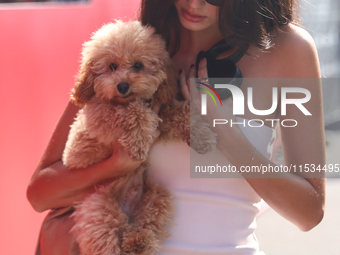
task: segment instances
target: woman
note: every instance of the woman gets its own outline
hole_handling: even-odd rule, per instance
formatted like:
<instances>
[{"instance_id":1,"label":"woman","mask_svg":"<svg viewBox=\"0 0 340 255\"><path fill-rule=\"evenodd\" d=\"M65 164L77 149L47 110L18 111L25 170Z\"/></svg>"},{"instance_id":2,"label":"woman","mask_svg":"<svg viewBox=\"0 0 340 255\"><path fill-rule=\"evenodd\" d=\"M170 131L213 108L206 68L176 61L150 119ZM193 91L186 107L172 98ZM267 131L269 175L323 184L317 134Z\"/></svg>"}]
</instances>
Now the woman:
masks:
<instances>
[{"instance_id":1,"label":"woman","mask_svg":"<svg viewBox=\"0 0 340 255\"><path fill-rule=\"evenodd\" d=\"M172 236L163 246L159 254L259 254L258 244L253 232L260 199L264 199L272 208L299 227L303 231L308 231L319 223L323 217L325 193L325 180L321 178L293 178L293 173L281 173L275 178L250 178L246 173L242 173L244 178L202 179L189 178L190 155L196 160L201 158L204 163L222 159L221 162L230 163L239 169L243 166L275 165L263 154L258 141L265 139L269 143L268 132L273 133L266 121L266 126L261 127L252 143L247 139L249 130L238 126L217 126L214 130L218 136L218 144L213 158L210 154L199 156L183 143L156 144L151 151L151 176L174 190L177 212L175 219L175 224L171 230ZM198 52L208 50L223 38L233 45L232 49L220 54L221 60L246 49L246 54L236 63L245 78L320 78L317 55L313 41L307 32L293 23L293 11L294 5L292 0L261 0L262 6L257 1L189 0L142 0L141 17L142 23L154 25L167 41L169 52L179 72L179 78L183 96L200 107L200 92L194 87L189 91L189 79L196 76L195 63ZM69 103L59 122L44 154L33 176L27 191L28 198L35 210L40 212L48 209L72 206L75 201L80 201L94 189L94 185L128 173L141 163L132 161L118 143L114 145L116 150L110 158L87 168L73 171L68 171L60 160L71 124L79 108ZM281 127L282 146L286 165L325 164L325 148L321 102L321 85L306 86L314 99L304 105L314 116L306 120L296 108L287 108L287 115L283 118L298 120L299 126L292 128ZM272 102L271 92L272 87L282 88L288 85L278 79L269 86L258 84L254 88L254 104L260 109L269 109ZM212 124L212 119L236 119L231 113L231 99L227 99L223 107L214 108L208 100L208 114L203 117ZM282 118L278 109L269 116L256 116L247 110L243 119L275 119ZM203 78L208 77L205 58L199 62L198 77ZM252 84L244 82L241 87L244 94ZM162 168L162 172L155 171Z\"/></svg>"},{"instance_id":2,"label":"woman","mask_svg":"<svg viewBox=\"0 0 340 255\"><path fill-rule=\"evenodd\" d=\"M244 78L273 78L271 85L244 81L241 88L245 96L248 87L254 87L254 104L259 109L270 109L272 102L272 87L288 87L284 80L276 78L320 78L316 49L311 38L301 27L293 25L293 1L261 1L262 5L255 1L213 1L177 0L174 4L157 1L144 1L141 18L144 23L153 25L167 39L175 64L179 70L183 95L189 100L189 77L195 77L195 69L192 65L201 50L206 51L223 38L235 45L234 50L221 54L218 58L228 57L245 44L250 44L249 49L237 64ZM164 169L164 164L157 164L161 155L170 155L178 161L168 160L168 168L158 174L156 170L152 172L158 180L162 181L173 189L177 199L178 216L171 233L176 233L165 244L163 249L166 254L255 254L258 250L256 238L252 235L260 196L276 211L299 227L302 231L308 231L320 222L323 216L324 204L324 178L292 178L292 174L280 173L273 178L247 178L248 174L242 174L246 179L193 179L188 177L189 163L183 168L183 163L189 155L188 150L176 144L166 145L157 144L151 152L151 164L158 169ZM285 165L325 164L325 148L321 105L321 87L315 79L316 84L303 85L303 82L296 84L309 90L316 100L305 105L312 113L313 118L306 119L297 108L290 110L286 116L280 116L280 108L268 116L258 116L246 111L243 117L247 119L260 119L269 126L265 119L295 119L299 124L295 128L280 127L285 161ZM213 155L198 155L191 151L191 164L206 165L215 165L224 155L228 160L224 164L230 163L238 168L247 165L275 165L261 153L259 143L265 139L270 140L271 136L265 135L269 129L264 126L253 134L251 128L239 128L242 126L217 125L214 130L218 135L218 151ZM228 107L219 109L208 101L206 120L211 124L213 119L234 119ZM200 110L200 90L192 88L190 92L192 100ZM208 77L205 58L198 69L198 77ZM254 138L251 144L245 136Z\"/></svg>"}]
</instances>

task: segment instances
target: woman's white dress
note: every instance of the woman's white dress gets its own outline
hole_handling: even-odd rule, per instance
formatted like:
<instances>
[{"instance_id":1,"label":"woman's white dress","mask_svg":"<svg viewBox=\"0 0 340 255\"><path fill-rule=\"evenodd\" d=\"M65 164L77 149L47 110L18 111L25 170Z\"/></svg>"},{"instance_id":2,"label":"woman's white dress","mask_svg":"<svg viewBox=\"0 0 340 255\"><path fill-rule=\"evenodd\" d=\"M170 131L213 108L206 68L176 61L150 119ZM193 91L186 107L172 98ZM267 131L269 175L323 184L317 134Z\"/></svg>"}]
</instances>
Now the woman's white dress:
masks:
<instances>
[{"instance_id":1,"label":"woman's white dress","mask_svg":"<svg viewBox=\"0 0 340 255\"><path fill-rule=\"evenodd\" d=\"M258 242L254 234L256 226L256 217L260 209L261 199L243 177L235 178L190 178L190 162L199 165L214 165L227 166L230 162L217 150L203 155L198 154L184 143L179 142L155 143L150 154L150 176L165 185L172 190L175 198L176 213L174 217L174 222L170 229L171 237L165 241L158 255L168 255L172 254L191 255L260 255ZM275 130L265 126L255 128L247 126L240 125L241 129L251 143L267 158L271 158L272 152L272 146L276 136ZM240 122L249 120L237 118Z\"/></svg>"}]
</instances>

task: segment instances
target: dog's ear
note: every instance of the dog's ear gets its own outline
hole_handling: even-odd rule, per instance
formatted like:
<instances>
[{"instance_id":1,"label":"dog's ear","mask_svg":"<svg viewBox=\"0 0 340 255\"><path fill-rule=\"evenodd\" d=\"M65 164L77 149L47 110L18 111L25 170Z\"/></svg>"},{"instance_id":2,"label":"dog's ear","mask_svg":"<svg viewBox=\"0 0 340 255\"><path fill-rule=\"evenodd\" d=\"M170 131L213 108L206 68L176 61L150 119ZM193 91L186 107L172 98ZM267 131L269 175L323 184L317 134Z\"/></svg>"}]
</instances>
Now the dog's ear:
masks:
<instances>
[{"instance_id":1,"label":"dog's ear","mask_svg":"<svg viewBox=\"0 0 340 255\"><path fill-rule=\"evenodd\" d=\"M87 63L83 65L82 66L78 75L77 81L73 89L72 88L71 100L73 103L81 107L85 104L95 95L94 88L94 82L95 76L93 72L90 67L92 63Z\"/></svg>"},{"instance_id":2,"label":"dog's ear","mask_svg":"<svg viewBox=\"0 0 340 255\"><path fill-rule=\"evenodd\" d=\"M164 67L166 71L167 78L164 80L162 82L159 86L154 96L154 102L159 105L168 104L172 102L176 95L178 91L178 86L177 77L174 66L171 61L170 59L166 61L165 60Z\"/></svg>"}]
</instances>

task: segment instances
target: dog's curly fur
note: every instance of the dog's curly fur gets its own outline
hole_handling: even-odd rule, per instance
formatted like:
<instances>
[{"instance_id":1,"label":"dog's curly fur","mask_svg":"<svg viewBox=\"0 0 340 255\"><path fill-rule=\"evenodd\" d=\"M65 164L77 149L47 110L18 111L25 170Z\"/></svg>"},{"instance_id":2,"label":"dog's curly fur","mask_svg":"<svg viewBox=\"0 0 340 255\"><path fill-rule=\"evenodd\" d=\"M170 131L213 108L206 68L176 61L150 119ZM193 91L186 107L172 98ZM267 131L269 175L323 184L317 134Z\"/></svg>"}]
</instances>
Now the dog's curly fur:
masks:
<instances>
[{"instance_id":1,"label":"dog's curly fur","mask_svg":"<svg viewBox=\"0 0 340 255\"><path fill-rule=\"evenodd\" d=\"M75 206L74 218L75 224L72 230L83 254L152 254L163 240L168 236L167 227L171 221L173 206L170 191L147 178L147 157L151 145L159 135L161 119L152 111L150 106L157 104L163 105L171 104L177 91L176 75L162 39L151 27L142 27L138 21L125 23L119 21L105 25L92 35L91 40L85 43L82 54L82 61L77 81L72 92L71 100L82 108L72 126L63 156L63 163L71 168L80 168L88 166L109 157L113 151L113 141L117 140L127 151L132 159L144 161L141 166L132 173L118 179L108 185L99 187L97 191ZM188 124L182 124L177 133L180 140L184 138L178 134L188 134ZM190 123L188 119L181 119L178 123ZM170 117L167 123L173 122Z\"/></svg>"},{"instance_id":2,"label":"dog's curly fur","mask_svg":"<svg viewBox=\"0 0 340 255\"><path fill-rule=\"evenodd\" d=\"M169 236L167 229L174 211L171 193L168 189L152 181L147 175L147 159L150 147L157 139L170 140L177 139L190 143L190 115L189 105L183 101L174 100L178 90L178 84L174 67L166 50L165 43L152 27L144 27L138 21L128 22L115 21L100 28L83 47L81 65L77 81L72 91L71 100L82 108L79 112L71 128L63 155L63 163L70 168L83 168L109 157L113 152L113 142L117 140L125 148L132 159L144 162L135 171L108 184L98 187L96 192L90 195L75 206L74 218L75 224L72 230L82 253L87 255L138 254L153 254L165 238ZM151 110L153 105L162 105L159 116ZM202 150L199 145L198 150L206 152L206 147Z\"/></svg>"}]
</instances>

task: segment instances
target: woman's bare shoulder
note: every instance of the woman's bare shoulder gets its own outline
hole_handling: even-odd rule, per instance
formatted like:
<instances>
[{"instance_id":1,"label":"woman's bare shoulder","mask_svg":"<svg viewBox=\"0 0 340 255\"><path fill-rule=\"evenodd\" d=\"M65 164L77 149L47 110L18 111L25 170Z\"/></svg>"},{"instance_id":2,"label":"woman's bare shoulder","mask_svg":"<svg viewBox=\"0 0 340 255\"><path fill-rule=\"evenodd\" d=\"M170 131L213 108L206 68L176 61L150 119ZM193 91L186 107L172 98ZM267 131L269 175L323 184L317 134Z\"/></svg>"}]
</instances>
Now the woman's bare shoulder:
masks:
<instances>
[{"instance_id":1,"label":"woman's bare shoulder","mask_svg":"<svg viewBox=\"0 0 340 255\"><path fill-rule=\"evenodd\" d=\"M280 29L274 33L274 41L275 45L279 46L280 44L284 46L293 46L289 44L296 44L299 46L310 46L314 45L314 42L312 37L308 31L304 28L300 26L293 24L290 23L288 24L280 27Z\"/></svg>"},{"instance_id":2,"label":"woman's bare shoulder","mask_svg":"<svg viewBox=\"0 0 340 255\"><path fill-rule=\"evenodd\" d=\"M293 24L289 24L282 27L280 31L277 32L274 38L274 45L271 50L273 54L271 57L277 61L277 65L280 66L281 73L279 74L283 77L302 78L316 78L320 77L319 62L316 47L313 39L309 32L303 28Z\"/></svg>"},{"instance_id":3,"label":"woman's bare shoulder","mask_svg":"<svg viewBox=\"0 0 340 255\"><path fill-rule=\"evenodd\" d=\"M309 78L317 78L320 76L317 52L313 38L304 28L291 24L283 26L273 34L273 45L270 49L262 50L254 46L250 46L248 53L249 53L248 64L253 63L251 70L249 67L249 77L255 77L290 78L302 78L300 77Z\"/></svg>"}]
</instances>

